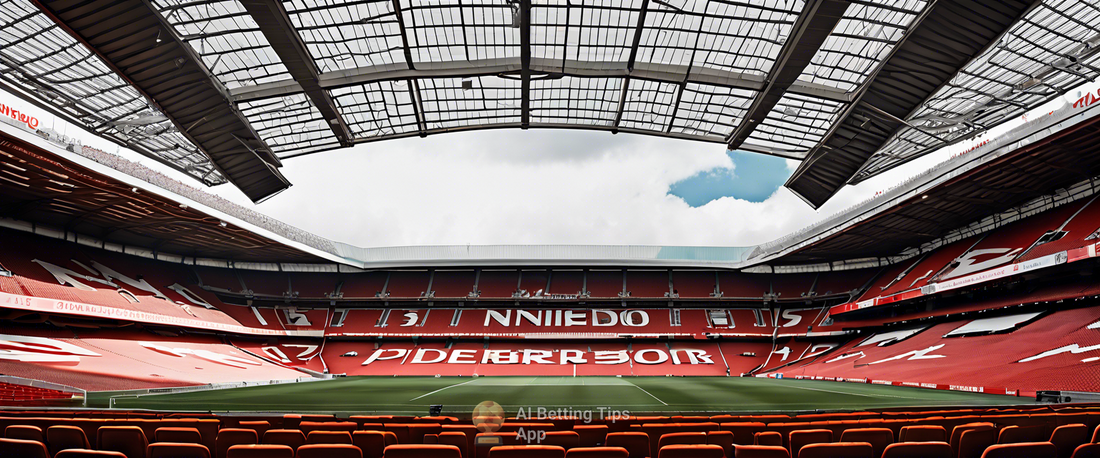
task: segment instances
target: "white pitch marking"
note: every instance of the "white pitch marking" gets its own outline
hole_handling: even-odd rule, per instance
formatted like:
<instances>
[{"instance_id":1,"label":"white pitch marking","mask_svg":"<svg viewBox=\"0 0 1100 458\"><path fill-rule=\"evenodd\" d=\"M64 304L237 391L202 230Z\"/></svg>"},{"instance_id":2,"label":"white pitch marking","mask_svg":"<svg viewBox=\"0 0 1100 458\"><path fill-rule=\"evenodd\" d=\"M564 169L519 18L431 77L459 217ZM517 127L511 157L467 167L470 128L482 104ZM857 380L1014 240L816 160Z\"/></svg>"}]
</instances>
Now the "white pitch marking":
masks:
<instances>
[{"instance_id":1,"label":"white pitch marking","mask_svg":"<svg viewBox=\"0 0 1100 458\"><path fill-rule=\"evenodd\" d=\"M477 379L473 379L468 381L455 384L447 386L425 394L412 399L410 401L414 401L422 398L439 392L450 388L467 384L479 380Z\"/></svg>"},{"instance_id":2,"label":"white pitch marking","mask_svg":"<svg viewBox=\"0 0 1100 458\"><path fill-rule=\"evenodd\" d=\"M662 400L653 395L646 390L637 385L630 382L631 384L648 395L652 397L663 404L663 405L667 406L669 405Z\"/></svg>"}]
</instances>

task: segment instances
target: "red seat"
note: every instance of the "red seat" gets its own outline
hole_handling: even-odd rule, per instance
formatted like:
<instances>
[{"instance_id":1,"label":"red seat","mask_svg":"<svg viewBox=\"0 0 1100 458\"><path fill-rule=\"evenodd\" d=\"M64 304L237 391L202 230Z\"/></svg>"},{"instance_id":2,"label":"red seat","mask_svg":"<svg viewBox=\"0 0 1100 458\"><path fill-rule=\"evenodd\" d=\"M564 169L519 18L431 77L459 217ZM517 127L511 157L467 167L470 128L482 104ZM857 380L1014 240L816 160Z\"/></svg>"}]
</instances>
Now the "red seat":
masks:
<instances>
[{"instance_id":1,"label":"red seat","mask_svg":"<svg viewBox=\"0 0 1100 458\"><path fill-rule=\"evenodd\" d=\"M575 447L566 451L565 458L629 458L629 453L625 448L619 447Z\"/></svg>"},{"instance_id":2,"label":"red seat","mask_svg":"<svg viewBox=\"0 0 1100 458\"><path fill-rule=\"evenodd\" d=\"M731 422L720 424L721 429L732 432L734 436L734 444L741 445L753 445L755 441L754 435L765 430L765 424L761 422Z\"/></svg>"},{"instance_id":3,"label":"red seat","mask_svg":"<svg viewBox=\"0 0 1100 458\"><path fill-rule=\"evenodd\" d=\"M659 450L658 458L724 458L724 452L721 446L708 444L676 444L664 447Z\"/></svg>"},{"instance_id":4,"label":"red seat","mask_svg":"<svg viewBox=\"0 0 1100 458\"><path fill-rule=\"evenodd\" d=\"M873 448L871 444L866 442L838 442L834 443L814 443L804 445L800 450L798 458L872 458L873 454Z\"/></svg>"},{"instance_id":5,"label":"red seat","mask_svg":"<svg viewBox=\"0 0 1100 458\"><path fill-rule=\"evenodd\" d=\"M648 458L650 451L650 440L648 434L642 432L631 431L627 432L618 432L606 434L606 446L613 447L621 447L627 450L631 458Z\"/></svg>"},{"instance_id":6,"label":"red seat","mask_svg":"<svg viewBox=\"0 0 1100 458\"><path fill-rule=\"evenodd\" d=\"M606 425L574 425L573 430L578 433L579 437L580 446L587 447L596 447L604 444L607 435L609 431L609 427Z\"/></svg>"},{"instance_id":7,"label":"red seat","mask_svg":"<svg viewBox=\"0 0 1100 458\"><path fill-rule=\"evenodd\" d=\"M809 444L822 443L827 443L832 442L832 431L827 429L807 429L805 430L794 430L789 433L789 447L792 457L798 458L802 447Z\"/></svg>"},{"instance_id":8,"label":"red seat","mask_svg":"<svg viewBox=\"0 0 1100 458\"><path fill-rule=\"evenodd\" d=\"M1100 458L1100 444L1096 443L1088 443L1078 446L1075 450L1071 458Z\"/></svg>"},{"instance_id":9,"label":"red seat","mask_svg":"<svg viewBox=\"0 0 1100 458\"><path fill-rule=\"evenodd\" d=\"M998 444L989 446L980 457L984 458L1047 458L1056 457L1058 452L1057 448L1051 442L1030 442L1026 443Z\"/></svg>"},{"instance_id":10,"label":"red seat","mask_svg":"<svg viewBox=\"0 0 1100 458\"><path fill-rule=\"evenodd\" d=\"M785 447L779 446L743 445L735 445L733 454L733 458L790 458L789 452Z\"/></svg>"},{"instance_id":11,"label":"red seat","mask_svg":"<svg viewBox=\"0 0 1100 458\"><path fill-rule=\"evenodd\" d=\"M774 431L763 431L754 434L754 445L769 446L783 446L783 437L781 433Z\"/></svg>"},{"instance_id":12,"label":"red seat","mask_svg":"<svg viewBox=\"0 0 1100 458\"><path fill-rule=\"evenodd\" d=\"M10 425L5 428L4 438L35 441L40 442L45 442L45 438L42 430L39 426L23 425Z\"/></svg>"},{"instance_id":13,"label":"red seat","mask_svg":"<svg viewBox=\"0 0 1100 458\"><path fill-rule=\"evenodd\" d=\"M707 444L706 433L702 432L678 432L674 433L666 433L661 436L658 443L658 449L671 445L686 444Z\"/></svg>"},{"instance_id":14,"label":"red seat","mask_svg":"<svg viewBox=\"0 0 1100 458\"><path fill-rule=\"evenodd\" d=\"M1083 424L1069 424L1056 427L1049 440L1058 448L1058 458L1070 458L1077 447L1087 442L1089 438L1088 428Z\"/></svg>"},{"instance_id":15,"label":"red seat","mask_svg":"<svg viewBox=\"0 0 1100 458\"><path fill-rule=\"evenodd\" d=\"M384 454L384 458L460 458L461 456L458 448L454 446L438 444L434 445L426 444L397 444L386 447Z\"/></svg>"},{"instance_id":16,"label":"red seat","mask_svg":"<svg viewBox=\"0 0 1100 458\"><path fill-rule=\"evenodd\" d=\"M75 426L61 425L55 425L47 428L46 433L46 442L52 455L56 455L58 451L69 449L91 449L85 433L83 429Z\"/></svg>"},{"instance_id":17,"label":"red seat","mask_svg":"<svg viewBox=\"0 0 1100 458\"><path fill-rule=\"evenodd\" d=\"M882 458L953 458L954 456L950 444L943 442L901 442L887 446L883 453Z\"/></svg>"},{"instance_id":18,"label":"red seat","mask_svg":"<svg viewBox=\"0 0 1100 458\"><path fill-rule=\"evenodd\" d=\"M178 443L158 442L147 445L146 458L211 458L209 451L204 445L191 443Z\"/></svg>"},{"instance_id":19,"label":"red seat","mask_svg":"<svg viewBox=\"0 0 1100 458\"><path fill-rule=\"evenodd\" d=\"M258 443L258 435L256 431L251 429L237 428L225 428L218 431L215 441L215 458L226 458L228 449L236 445L253 445Z\"/></svg>"},{"instance_id":20,"label":"red seat","mask_svg":"<svg viewBox=\"0 0 1100 458\"><path fill-rule=\"evenodd\" d=\"M225 458L294 458L294 450L288 446L284 445L262 444L263 445L253 444L240 444L230 446L226 451Z\"/></svg>"},{"instance_id":21,"label":"red seat","mask_svg":"<svg viewBox=\"0 0 1100 458\"><path fill-rule=\"evenodd\" d=\"M345 444L352 445L353 443L351 433L347 431L337 431L316 430L309 432L306 438L306 444Z\"/></svg>"},{"instance_id":22,"label":"red seat","mask_svg":"<svg viewBox=\"0 0 1100 458\"><path fill-rule=\"evenodd\" d=\"M997 431L992 423L984 422L978 423L969 423L957 426L952 429L950 445L951 444L953 451L953 455L958 458L976 458L980 457L985 448L995 443L997 438ZM965 443L962 439L966 432L975 431Z\"/></svg>"},{"instance_id":23,"label":"red seat","mask_svg":"<svg viewBox=\"0 0 1100 458\"><path fill-rule=\"evenodd\" d=\"M519 445L517 446L501 446L493 447L489 452L489 458L565 458L565 449L559 446L529 445Z\"/></svg>"},{"instance_id":24,"label":"red seat","mask_svg":"<svg viewBox=\"0 0 1100 458\"><path fill-rule=\"evenodd\" d=\"M197 444L201 443L201 436L197 428L181 427L164 427L157 428L154 434L156 442L191 443Z\"/></svg>"},{"instance_id":25,"label":"red seat","mask_svg":"<svg viewBox=\"0 0 1100 458\"><path fill-rule=\"evenodd\" d=\"M12 439L4 438L0 440L0 456L18 458L50 458L48 451L42 442L22 439Z\"/></svg>"},{"instance_id":26,"label":"red seat","mask_svg":"<svg viewBox=\"0 0 1100 458\"><path fill-rule=\"evenodd\" d=\"M380 431L356 431L352 433L352 443L361 449L364 458L381 458L386 445L384 432Z\"/></svg>"},{"instance_id":27,"label":"red seat","mask_svg":"<svg viewBox=\"0 0 1100 458\"><path fill-rule=\"evenodd\" d=\"M257 433L257 437L262 437L265 432L270 428L270 423L267 421L258 420L256 421L240 421L238 424L240 429L252 429Z\"/></svg>"},{"instance_id":28,"label":"red seat","mask_svg":"<svg viewBox=\"0 0 1100 458\"><path fill-rule=\"evenodd\" d=\"M101 450L122 452L129 458L145 458L148 441L145 434L141 428L137 426L101 426L97 431L97 448Z\"/></svg>"},{"instance_id":29,"label":"red seat","mask_svg":"<svg viewBox=\"0 0 1100 458\"><path fill-rule=\"evenodd\" d=\"M119 452L82 449L63 449L53 456L56 458L126 458L126 456Z\"/></svg>"},{"instance_id":30,"label":"red seat","mask_svg":"<svg viewBox=\"0 0 1100 458\"><path fill-rule=\"evenodd\" d=\"M578 433L574 431L548 431L538 445L559 446L567 451L573 448L580 446L580 437Z\"/></svg>"},{"instance_id":31,"label":"red seat","mask_svg":"<svg viewBox=\"0 0 1100 458\"><path fill-rule=\"evenodd\" d=\"M362 458L362 453L358 447L350 444L307 444L299 447L296 452L296 458Z\"/></svg>"},{"instance_id":32,"label":"red seat","mask_svg":"<svg viewBox=\"0 0 1100 458\"><path fill-rule=\"evenodd\" d=\"M461 458L466 458L468 455L469 439L464 431L452 431L446 430L443 432L439 433L437 443L445 445L451 445L456 446L460 451Z\"/></svg>"},{"instance_id":33,"label":"red seat","mask_svg":"<svg viewBox=\"0 0 1100 458\"><path fill-rule=\"evenodd\" d=\"M840 442L865 442L871 444L873 449L872 458L879 458L886 447L894 442L893 431L887 428L854 428L843 431L840 438Z\"/></svg>"},{"instance_id":34,"label":"red seat","mask_svg":"<svg viewBox=\"0 0 1100 458\"><path fill-rule=\"evenodd\" d=\"M305 444L306 437L300 430L282 429L272 429L264 433L262 444L271 444L286 445L296 450L299 447Z\"/></svg>"},{"instance_id":35,"label":"red seat","mask_svg":"<svg viewBox=\"0 0 1100 458\"><path fill-rule=\"evenodd\" d=\"M934 425L911 425L902 427L897 442L947 442L947 434L944 426Z\"/></svg>"},{"instance_id":36,"label":"red seat","mask_svg":"<svg viewBox=\"0 0 1100 458\"><path fill-rule=\"evenodd\" d=\"M720 446L723 448L725 456L728 458L733 458L734 434L730 431L708 431L706 434L706 443Z\"/></svg>"},{"instance_id":37,"label":"red seat","mask_svg":"<svg viewBox=\"0 0 1100 458\"><path fill-rule=\"evenodd\" d=\"M308 436L309 433L313 431L344 431L351 432L357 430L357 424L354 422L325 422L303 421L299 425L298 429Z\"/></svg>"}]
</instances>

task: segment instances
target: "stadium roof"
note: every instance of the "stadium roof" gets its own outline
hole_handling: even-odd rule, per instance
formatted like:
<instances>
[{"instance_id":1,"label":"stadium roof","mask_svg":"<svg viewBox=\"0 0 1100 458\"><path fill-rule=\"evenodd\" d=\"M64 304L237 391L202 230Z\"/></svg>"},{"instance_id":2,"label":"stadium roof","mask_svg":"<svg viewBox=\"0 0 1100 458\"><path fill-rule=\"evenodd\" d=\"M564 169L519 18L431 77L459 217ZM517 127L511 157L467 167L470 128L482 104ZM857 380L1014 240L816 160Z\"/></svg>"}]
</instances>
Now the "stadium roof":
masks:
<instances>
[{"instance_id":1,"label":"stadium roof","mask_svg":"<svg viewBox=\"0 0 1100 458\"><path fill-rule=\"evenodd\" d=\"M290 185L279 171L282 159L379 140L485 128L581 128L691 139L804 161L786 186L818 207L847 182L861 180L1026 111L1098 74L1094 65L1100 7L1080 1L855 0L592 0L163 0L0 0L0 78L5 86L39 98L70 119L211 184L232 182L257 202Z\"/></svg>"}]
</instances>

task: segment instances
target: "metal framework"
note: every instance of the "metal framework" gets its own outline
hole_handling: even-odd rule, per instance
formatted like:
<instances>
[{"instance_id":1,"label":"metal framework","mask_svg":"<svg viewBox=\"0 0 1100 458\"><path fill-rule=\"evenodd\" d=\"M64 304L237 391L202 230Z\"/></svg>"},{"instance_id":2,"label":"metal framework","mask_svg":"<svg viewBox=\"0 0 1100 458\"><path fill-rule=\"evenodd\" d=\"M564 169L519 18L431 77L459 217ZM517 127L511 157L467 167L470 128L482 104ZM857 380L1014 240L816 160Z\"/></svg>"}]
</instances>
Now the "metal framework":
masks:
<instances>
[{"instance_id":1,"label":"metal framework","mask_svg":"<svg viewBox=\"0 0 1100 458\"><path fill-rule=\"evenodd\" d=\"M1094 76L1100 11L1094 1L1066 0L982 2L975 0L311 0L146 0L168 28L162 33L188 48L258 138L252 149L282 159L373 141L483 128L579 128L683 138L806 161L787 185L816 207L849 181L856 182L1011 118ZM225 179L206 147L188 136L174 115L156 108L162 100L110 71L99 52L89 52L24 0L0 0L0 79L59 106L71 116L149 154L214 182ZM67 80L93 76L111 83L75 87ZM116 128L110 122L136 123L158 120L149 126ZM63 78L43 77L58 69L81 74ZM905 101L892 100L889 88L901 85ZM89 117L109 107L112 111L106 120ZM145 0L99 0L113 5Z\"/></svg>"}]
</instances>

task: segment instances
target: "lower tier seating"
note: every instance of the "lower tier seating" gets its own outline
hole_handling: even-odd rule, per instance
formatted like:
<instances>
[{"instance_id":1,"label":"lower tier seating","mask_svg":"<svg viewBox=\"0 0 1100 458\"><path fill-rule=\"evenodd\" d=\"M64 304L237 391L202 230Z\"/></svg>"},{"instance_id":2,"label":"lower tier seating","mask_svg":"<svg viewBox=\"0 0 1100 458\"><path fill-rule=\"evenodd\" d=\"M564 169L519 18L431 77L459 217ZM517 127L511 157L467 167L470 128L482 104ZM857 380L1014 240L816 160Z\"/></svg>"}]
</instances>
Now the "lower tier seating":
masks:
<instances>
[{"instance_id":1,"label":"lower tier seating","mask_svg":"<svg viewBox=\"0 0 1100 458\"><path fill-rule=\"evenodd\" d=\"M900 458L904 457L957 458L1086 458L1096 456L1100 406L1088 405L1066 408L990 409L953 409L930 411L896 411L782 415L631 417L614 421L598 419L588 422L566 417L532 421L505 420L495 432L480 432L466 419L447 417L355 416L339 419L329 415L197 415L203 418L177 418L180 414L160 412L96 411L6 411L0 418L0 456L16 458L192 458L500 458L650 458L823 457ZM497 436L499 446L482 446L479 437Z\"/></svg>"}]
</instances>

